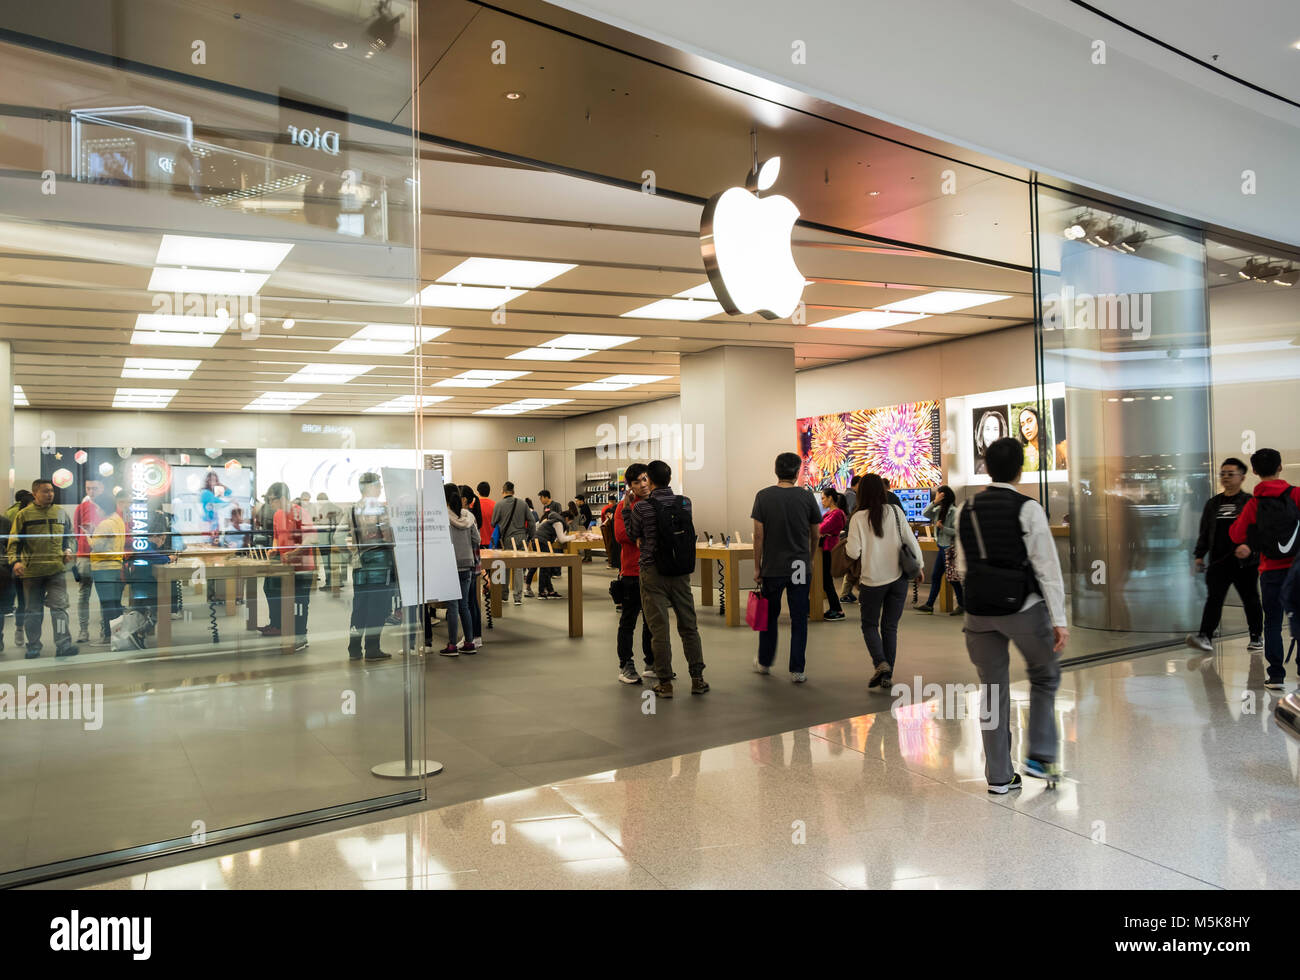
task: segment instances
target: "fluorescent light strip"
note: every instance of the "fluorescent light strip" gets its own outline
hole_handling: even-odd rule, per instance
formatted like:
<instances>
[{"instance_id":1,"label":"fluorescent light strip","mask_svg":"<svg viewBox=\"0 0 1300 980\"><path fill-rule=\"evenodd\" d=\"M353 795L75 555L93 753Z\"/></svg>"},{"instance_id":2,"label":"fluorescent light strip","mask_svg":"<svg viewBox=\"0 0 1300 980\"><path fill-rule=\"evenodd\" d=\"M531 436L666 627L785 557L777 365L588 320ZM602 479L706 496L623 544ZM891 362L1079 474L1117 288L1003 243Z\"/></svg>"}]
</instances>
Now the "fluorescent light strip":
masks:
<instances>
[{"instance_id":1,"label":"fluorescent light strip","mask_svg":"<svg viewBox=\"0 0 1300 980\"><path fill-rule=\"evenodd\" d=\"M639 318L690 321L698 321L723 312L723 307L715 301L683 299L673 298L660 300L619 315L624 318Z\"/></svg>"},{"instance_id":2,"label":"fluorescent light strip","mask_svg":"<svg viewBox=\"0 0 1300 980\"><path fill-rule=\"evenodd\" d=\"M170 346L201 347L214 347L233 320L213 317L172 314L138 314L131 340L131 344Z\"/></svg>"},{"instance_id":3,"label":"fluorescent light strip","mask_svg":"<svg viewBox=\"0 0 1300 980\"><path fill-rule=\"evenodd\" d=\"M516 379L530 373L526 371L505 371L469 370L457 375L437 381L434 386L459 387L489 387L502 382Z\"/></svg>"},{"instance_id":4,"label":"fluorescent light strip","mask_svg":"<svg viewBox=\"0 0 1300 980\"><path fill-rule=\"evenodd\" d=\"M152 291L193 293L218 296L250 296L259 292L269 278L269 273L256 273L222 270L159 267L154 269L148 287Z\"/></svg>"},{"instance_id":5,"label":"fluorescent light strip","mask_svg":"<svg viewBox=\"0 0 1300 980\"><path fill-rule=\"evenodd\" d=\"M391 324L369 324L348 339L341 342L331 349L331 353L343 353L389 355L402 355L448 331L448 327L420 327L418 343L416 339L415 325Z\"/></svg>"},{"instance_id":6,"label":"fluorescent light strip","mask_svg":"<svg viewBox=\"0 0 1300 980\"><path fill-rule=\"evenodd\" d=\"M576 268L576 264L506 259L480 258L468 258L438 279L439 283L463 284L479 286L511 287L525 290L538 287L566 272Z\"/></svg>"},{"instance_id":7,"label":"fluorescent light strip","mask_svg":"<svg viewBox=\"0 0 1300 980\"><path fill-rule=\"evenodd\" d=\"M573 399L524 399L518 401L474 412L473 414L490 415L514 415L552 406L571 402Z\"/></svg>"},{"instance_id":8,"label":"fluorescent light strip","mask_svg":"<svg viewBox=\"0 0 1300 980\"><path fill-rule=\"evenodd\" d=\"M812 327L846 329L875 330L893 326L925 318L925 314L913 314L872 310L864 310L836 317L808 325Z\"/></svg>"},{"instance_id":9,"label":"fluorescent light strip","mask_svg":"<svg viewBox=\"0 0 1300 980\"><path fill-rule=\"evenodd\" d=\"M605 350L638 340L639 337L603 335L567 334L534 347L509 355L507 359L571 361L601 350Z\"/></svg>"},{"instance_id":10,"label":"fluorescent light strip","mask_svg":"<svg viewBox=\"0 0 1300 980\"><path fill-rule=\"evenodd\" d=\"M466 286L447 285L436 283L424 287L417 296L419 305L429 307L469 309L495 309L524 294L525 290ZM412 305L413 301L408 301L406 305Z\"/></svg>"},{"instance_id":11,"label":"fluorescent light strip","mask_svg":"<svg viewBox=\"0 0 1300 980\"><path fill-rule=\"evenodd\" d=\"M644 384L667 380L669 376L635 375L616 375L597 381L570 386L565 390L608 391L618 391Z\"/></svg>"},{"instance_id":12,"label":"fluorescent light strip","mask_svg":"<svg viewBox=\"0 0 1300 980\"><path fill-rule=\"evenodd\" d=\"M112 405L113 408L163 408L174 398L179 389L117 388Z\"/></svg>"},{"instance_id":13,"label":"fluorescent light strip","mask_svg":"<svg viewBox=\"0 0 1300 980\"><path fill-rule=\"evenodd\" d=\"M282 383L317 384L344 384L361 375L376 369L377 365L335 364L308 364L292 375L284 379Z\"/></svg>"},{"instance_id":14,"label":"fluorescent light strip","mask_svg":"<svg viewBox=\"0 0 1300 980\"><path fill-rule=\"evenodd\" d=\"M321 396L321 392L266 392L244 407L243 411L287 411L297 407L306 402Z\"/></svg>"},{"instance_id":15,"label":"fluorescent light strip","mask_svg":"<svg viewBox=\"0 0 1300 980\"><path fill-rule=\"evenodd\" d=\"M882 311L927 314L925 315L952 313L1003 300L1010 299L1011 295L941 290L914 296L907 299L894 301L875 308Z\"/></svg>"},{"instance_id":16,"label":"fluorescent light strip","mask_svg":"<svg viewBox=\"0 0 1300 980\"><path fill-rule=\"evenodd\" d=\"M201 364L200 360L145 358L125 358L121 377L126 378L187 380Z\"/></svg>"},{"instance_id":17,"label":"fluorescent light strip","mask_svg":"<svg viewBox=\"0 0 1300 980\"><path fill-rule=\"evenodd\" d=\"M378 413L403 414L415 411L417 406L417 396L411 395L405 395L398 398L363 410L368 413ZM419 399L419 406L424 407L436 403L450 400L451 396L421 395Z\"/></svg>"},{"instance_id":18,"label":"fluorescent light strip","mask_svg":"<svg viewBox=\"0 0 1300 980\"><path fill-rule=\"evenodd\" d=\"M29 401L20 385L13 385L13 407L30 407Z\"/></svg>"},{"instance_id":19,"label":"fluorescent light strip","mask_svg":"<svg viewBox=\"0 0 1300 980\"><path fill-rule=\"evenodd\" d=\"M164 234L155 261L157 265L176 266L191 266L208 269L249 270L268 272L275 271L293 248L293 244L272 242Z\"/></svg>"}]
</instances>

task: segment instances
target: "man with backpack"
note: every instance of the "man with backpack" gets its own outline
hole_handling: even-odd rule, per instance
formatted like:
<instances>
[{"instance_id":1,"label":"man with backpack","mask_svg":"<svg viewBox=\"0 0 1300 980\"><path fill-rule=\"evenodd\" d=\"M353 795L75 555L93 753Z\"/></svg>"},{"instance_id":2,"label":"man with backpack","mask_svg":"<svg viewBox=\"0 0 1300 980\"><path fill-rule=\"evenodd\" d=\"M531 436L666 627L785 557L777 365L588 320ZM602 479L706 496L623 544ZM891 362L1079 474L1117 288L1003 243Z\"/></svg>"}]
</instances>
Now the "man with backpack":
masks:
<instances>
[{"instance_id":1,"label":"man with backpack","mask_svg":"<svg viewBox=\"0 0 1300 980\"><path fill-rule=\"evenodd\" d=\"M1237 545L1235 556L1247 561L1256 550L1259 554L1260 582L1264 622L1264 652L1267 663L1266 690L1282 690L1285 677L1282 634L1284 615L1282 601L1283 587L1295 559L1300 553L1300 488L1288 484L1282 477L1282 459L1277 449L1263 448L1254 453L1250 459L1252 470L1261 480L1229 530L1230 540Z\"/></svg>"},{"instance_id":2,"label":"man with backpack","mask_svg":"<svg viewBox=\"0 0 1300 980\"><path fill-rule=\"evenodd\" d=\"M628 532L639 548L640 594L646 620L650 626L657 682L652 689L659 697L673 697L671 650L668 613L674 612L692 680L691 694L703 694L710 689L703 676L705 667L690 581L696 563L695 550L696 533L692 523L690 499L674 494L670 487L672 471L667 462L656 460L648 464L647 472L652 488L646 498L635 502L628 521Z\"/></svg>"},{"instance_id":3,"label":"man with backpack","mask_svg":"<svg viewBox=\"0 0 1300 980\"><path fill-rule=\"evenodd\" d=\"M982 690L981 732L985 751L988 792L999 796L1022 787L1021 777L1014 769L1011 756L1009 677L1009 641L1014 641L1026 662L1030 686L1030 704L1026 774L1047 780L1050 789L1059 777L1054 700L1060 677L1059 656L1068 639L1063 577L1046 515L1039 503L1016 490L1024 464L1024 450L1017 438L1007 437L994 441L985 452L985 464L993 483L962 506L957 512L956 565L964 587L966 612L964 630L968 655L978 672Z\"/></svg>"},{"instance_id":4,"label":"man with backpack","mask_svg":"<svg viewBox=\"0 0 1300 980\"><path fill-rule=\"evenodd\" d=\"M503 498L493 506L491 526L499 531L498 540L500 548L510 550L525 547L532 534L531 522L528 509L522 500L514 496L514 483L507 481L503 486ZM525 577L525 570L521 568L509 569L513 587L513 600L515 605L522 605ZM488 536L491 541L490 530Z\"/></svg>"},{"instance_id":5,"label":"man with backpack","mask_svg":"<svg viewBox=\"0 0 1300 980\"><path fill-rule=\"evenodd\" d=\"M644 677L655 677L652 638L647 616L643 610L640 583L640 551L627 526L634 503L648 498L650 487L646 464L634 463L627 467L625 474L626 494L614 506L609 523L614 539L614 553L621 576L615 582L620 604L620 615L617 634L617 652L619 660L619 682L626 684L642 684L641 678L636 669L633 643L637 618L642 619L641 644L645 667Z\"/></svg>"},{"instance_id":6,"label":"man with backpack","mask_svg":"<svg viewBox=\"0 0 1300 980\"><path fill-rule=\"evenodd\" d=\"M1234 587L1241 599L1247 620L1250 638L1247 649L1253 652L1263 650L1263 617L1258 588L1258 555L1253 553L1244 560L1235 555L1235 546L1229 536L1229 530L1252 497L1241 488L1247 472L1247 465L1238 458L1228 458L1221 464L1219 476L1224 492L1216 495L1207 502L1202 514L1194 555L1194 572L1205 574L1208 592L1199 632L1186 638L1187 646L1211 654L1214 649L1212 639L1221 619L1223 606L1228 590Z\"/></svg>"}]
</instances>

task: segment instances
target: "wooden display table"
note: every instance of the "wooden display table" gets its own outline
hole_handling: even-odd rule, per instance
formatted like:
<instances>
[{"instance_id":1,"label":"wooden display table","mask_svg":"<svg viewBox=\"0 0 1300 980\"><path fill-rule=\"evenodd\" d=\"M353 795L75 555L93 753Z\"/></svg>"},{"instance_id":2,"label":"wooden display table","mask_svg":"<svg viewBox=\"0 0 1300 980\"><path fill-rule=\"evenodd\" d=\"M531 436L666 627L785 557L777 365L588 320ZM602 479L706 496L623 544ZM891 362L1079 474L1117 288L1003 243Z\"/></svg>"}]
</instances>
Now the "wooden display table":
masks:
<instances>
[{"instance_id":1,"label":"wooden display table","mask_svg":"<svg viewBox=\"0 0 1300 980\"><path fill-rule=\"evenodd\" d=\"M281 563L236 558L227 552L227 560L221 564L205 564L204 574L209 581L222 581L226 583L227 609L233 611L235 595L241 582L250 583L246 605L248 615L247 630L255 630L257 617L256 582L258 578L281 577L281 617L282 627L281 646L284 653L292 653L295 639L293 631L294 613L294 568ZM196 568L190 564L169 563L152 566L158 585L158 600L159 612L156 625L156 640L160 650L171 646L170 588L173 581L189 581L192 577Z\"/></svg>"},{"instance_id":2,"label":"wooden display table","mask_svg":"<svg viewBox=\"0 0 1300 980\"><path fill-rule=\"evenodd\" d=\"M719 614L725 615L726 626L733 627L742 625L740 602L739 570L740 562L754 559L753 544L709 545L697 543L696 550L701 580L701 604L708 607L714 605L714 561L720 566L722 577ZM814 553L812 563L810 589L810 621L823 620L821 560L820 554ZM753 587L751 582L745 591Z\"/></svg>"},{"instance_id":3,"label":"wooden display table","mask_svg":"<svg viewBox=\"0 0 1300 980\"><path fill-rule=\"evenodd\" d=\"M580 638L583 634L582 561L580 554L485 549L480 552L481 563L488 577L491 615L495 618L501 617L503 612L503 584L499 581L502 576L493 573L503 569L554 567L567 569L566 583L568 591L568 636Z\"/></svg>"},{"instance_id":4,"label":"wooden display table","mask_svg":"<svg viewBox=\"0 0 1300 980\"><path fill-rule=\"evenodd\" d=\"M564 552L571 555L580 554L585 551L600 549L604 549L604 538L598 533L586 532L566 543Z\"/></svg>"},{"instance_id":5,"label":"wooden display table","mask_svg":"<svg viewBox=\"0 0 1300 980\"><path fill-rule=\"evenodd\" d=\"M941 588L939 600L939 609L943 612L951 612L954 608L955 593L952 588L952 582L945 580ZM939 549L936 541L932 538L920 537L918 541L923 557L936 554ZM926 578L922 587L928 589L931 584L931 564L928 560L924 566L926 570Z\"/></svg>"}]
</instances>

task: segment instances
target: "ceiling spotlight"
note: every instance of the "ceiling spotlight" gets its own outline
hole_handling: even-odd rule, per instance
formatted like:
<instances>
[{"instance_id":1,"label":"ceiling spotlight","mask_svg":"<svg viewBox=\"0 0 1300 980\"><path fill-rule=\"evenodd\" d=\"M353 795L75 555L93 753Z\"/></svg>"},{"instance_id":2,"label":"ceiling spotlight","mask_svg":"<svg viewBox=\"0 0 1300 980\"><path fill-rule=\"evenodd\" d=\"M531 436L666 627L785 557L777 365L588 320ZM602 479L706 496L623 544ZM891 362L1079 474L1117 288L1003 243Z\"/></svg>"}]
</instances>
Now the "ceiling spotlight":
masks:
<instances>
[{"instance_id":1,"label":"ceiling spotlight","mask_svg":"<svg viewBox=\"0 0 1300 980\"><path fill-rule=\"evenodd\" d=\"M1277 285L1287 287L1293 286L1300 278L1300 270L1289 266L1286 270L1276 275L1272 282Z\"/></svg>"},{"instance_id":2,"label":"ceiling spotlight","mask_svg":"<svg viewBox=\"0 0 1300 980\"><path fill-rule=\"evenodd\" d=\"M332 47L337 50L344 50L348 48L348 43L344 41L339 40L332 42Z\"/></svg>"},{"instance_id":3,"label":"ceiling spotlight","mask_svg":"<svg viewBox=\"0 0 1300 980\"><path fill-rule=\"evenodd\" d=\"M257 318L253 312L249 311L244 313L242 318L244 323L248 326L252 326L256 324Z\"/></svg>"},{"instance_id":4,"label":"ceiling spotlight","mask_svg":"<svg viewBox=\"0 0 1300 980\"><path fill-rule=\"evenodd\" d=\"M504 93L504 98L511 101L517 101L524 98L524 93L516 91L512 91Z\"/></svg>"},{"instance_id":5,"label":"ceiling spotlight","mask_svg":"<svg viewBox=\"0 0 1300 980\"><path fill-rule=\"evenodd\" d=\"M1078 221L1066 227L1062 235L1068 240L1078 240L1082 239L1086 236L1087 232L1085 228Z\"/></svg>"},{"instance_id":6,"label":"ceiling spotlight","mask_svg":"<svg viewBox=\"0 0 1300 980\"><path fill-rule=\"evenodd\" d=\"M228 310L224 307L220 307L214 311L214 318L218 321L224 324L229 322L231 318Z\"/></svg>"},{"instance_id":7,"label":"ceiling spotlight","mask_svg":"<svg viewBox=\"0 0 1300 980\"><path fill-rule=\"evenodd\" d=\"M869 196L878 197L881 193L877 190L869 191Z\"/></svg>"},{"instance_id":8,"label":"ceiling spotlight","mask_svg":"<svg viewBox=\"0 0 1300 980\"><path fill-rule=\"evenodd\" d=\"M1270 259L1259 257L1251 257L1238 272L1238 276L1244 280L1252 280L1265 283L1284 273L1281 263L1273 263Z\"/></svg>"},{"instance_id":9,"label":"ceiling spotlight","mask_svg":"<svg viewBox=\"0 0 1300 980\"><path fill-rule=\"evenodd\" d=\"M1122 229L1117 221L1113 221L1093 232L1091 237L1091 241L1105 247L1113 244L1122 236Z\"/></svg>"},{"instance_id":10,"label":"ceiling spotlight","mask_svg":"<svg viewBox=\"0 0 1300 980\"><path fill-rule=\"evenodd\" d=\"M401 15L392 15L390 0L379 0L374 17L366 29L366 33L370 48L375 52L382 52L391 47L397 36L399 30Z\"/></svg>"},{"instance_id":11,"label":"ceiling spotlight","mask_svg":"<svg viewBox=\"0 0 1300 980\"><path fill-rule=\"evenodd\" d=\"M291 329L295 326L296 322L293 318L288 318L283 321L282 326L285 330Z\"/></svg>"},{"instance_id":12,"label":"ceiling spotlight","mask_svg":"<svg viewBox=\"0 0 1300 980\"><path fill-rule=\"evenodd\" d=\"M1149 237L1149 233L1144 229L1140 229L1135 226L1133 230L1126 236L1114 244L1117 249L1131 254L1136 252L1145 244Z\"/></svg>"}]
</instances>

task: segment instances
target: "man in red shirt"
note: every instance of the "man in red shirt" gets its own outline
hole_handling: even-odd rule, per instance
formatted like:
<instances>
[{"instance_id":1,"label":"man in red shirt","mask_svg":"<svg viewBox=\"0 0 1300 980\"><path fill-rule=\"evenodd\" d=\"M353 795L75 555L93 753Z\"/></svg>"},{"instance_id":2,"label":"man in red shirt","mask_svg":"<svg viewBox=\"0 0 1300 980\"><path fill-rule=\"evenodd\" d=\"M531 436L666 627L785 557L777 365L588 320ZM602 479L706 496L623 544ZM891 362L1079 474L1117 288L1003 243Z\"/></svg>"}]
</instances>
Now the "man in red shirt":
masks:
<instances>
[{"instance_id":1,"label":"man in red shirt","mask_svg":"<svg viewBox=\"0 0 1300 980\"><path fill-rule=\"evenodd\" d=\"M643 613L639 581L640 553L636 540L629 533L626 522L628 514L635 503L648 497L651 488L645 463L632 463L625 472L626 492L623 499L613 504L613 524L615 537L619 544L621 595L621 612L617 632L617 650L619 661L619 681L626 684L642 684L641 678L636 671L633 643L637 618L642 618L641 643L646 678L655 676L651 634Z\"/></svg>"},{"instance_id":2,"label":"man in red shirt","mask_svg":"<svg viewBox=\"0 0 1300 980\"><path fill-rule=\"evenodd\" d=\"M482 515L482 523L480 532L481 542L481 547L486 548L490 547L493 530L492 516L495 504L490 498L490 485L486 480L477 484L476 489L479 499Z\"/></svg>"},{"instance_id":3,"label":"man in red shirt","mask_svg":"<svg viewBox=\"0 0 1300 980\"><path fill-rule=\"evenodd\" d=\"M1254 550L1259 550L1261 595L1264 615L1264 636L1267 673L1266 690L1282 690L1285 677L1282 634L1284 617L1281 601L1281 589L1293 562L1300 553L1300 488L1289 485L1282 477L1282 459L1278 450L1259 449L1251 457L1252 471L1262 479L1229 530L1230 540L1238 546L1235 553L1238 558L1248 559Z\"/></svg>"},{"instance_id":4,"label":"man in red shirt","mask_svg":"<svg viewBox=\"0 0 1300 980\"><path fill-rule=\"evenodd\" d=\"M90 560L91 549L89 537L105 516L96 501L104 488L99 480L87 480L84 498L74 510L73 526L76 537L77 549L74 567L78 581L78 603L79 633L76 643L89 644L88 630L89 626L91 593L93 588L93 579ZM100 642L107 642L108 637L102 634Z\"/></svg>"}]
</instances>

